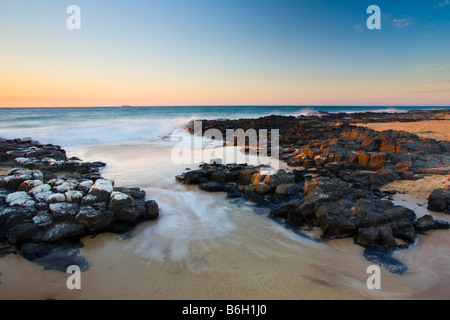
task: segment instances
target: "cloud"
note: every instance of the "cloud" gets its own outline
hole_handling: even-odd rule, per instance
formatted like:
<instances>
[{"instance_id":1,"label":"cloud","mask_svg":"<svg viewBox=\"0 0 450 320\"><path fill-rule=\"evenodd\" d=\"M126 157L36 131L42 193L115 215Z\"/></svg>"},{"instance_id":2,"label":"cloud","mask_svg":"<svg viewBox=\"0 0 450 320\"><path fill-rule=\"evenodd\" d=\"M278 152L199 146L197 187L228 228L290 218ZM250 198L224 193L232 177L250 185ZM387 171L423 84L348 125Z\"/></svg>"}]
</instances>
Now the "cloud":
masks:
<instances>
[{"instance_id":1,"label":"cloud","mask_svg":"<svg viewBox=\"0 0 450 320\"><path fill-rule=\"evenodd\" d=\"M401 18L403 19L393 19L393 23L395 27L397 27L401 28L409 26L411 23L411 19Z\"/></svg>"},{"instance_id":2,"label":"cloud","mask_svg":"<svg viewBox=\"0 0 450 320\"><path fill-rule=\"evenodd\" d=\"M450 5L450 0L445 0L445 1L440 3L435 6L435 9L443 7Z\"/></svg>"}]
</instances>

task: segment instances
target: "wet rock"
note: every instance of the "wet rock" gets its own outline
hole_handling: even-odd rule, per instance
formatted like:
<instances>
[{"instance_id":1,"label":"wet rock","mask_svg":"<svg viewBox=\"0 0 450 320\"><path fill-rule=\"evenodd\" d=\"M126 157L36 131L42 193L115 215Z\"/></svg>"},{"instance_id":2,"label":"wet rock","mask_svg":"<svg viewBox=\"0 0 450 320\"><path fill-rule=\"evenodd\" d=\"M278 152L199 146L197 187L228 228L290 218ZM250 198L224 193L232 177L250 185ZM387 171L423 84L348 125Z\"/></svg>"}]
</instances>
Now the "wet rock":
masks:
<instances>
[{"instance_id":1,"label":"wet rock","mask_svg":"<svg viewBox=\"0 0 450 320\"><path fill-rule=\"evenodd\" d=\"M374 227L370 227L368 228L360 228L355 238L355 243L356 243L366 248L368 248L372 249L378 246L379 241L380 243L380 238L381 238L379 229Z\"/></svg>"},{"instance_id":2,"label":"wet rock","mask_svg":"<svg viewBox=\"0 0 450 320\"><path fill-rule=\"evenodd\" d=\"M71 203L75 203L77 204L81 203L83 197L83 193L80 191L74 190L70 190L65 193L66 201Z\"/></svg>"},{"instance_id":3,"label":"wet rock","mask_svg":"<svg viewBox=\"0 0 450 320\"><path fill-rule=\"evenodd\" d=\"M158 218L159 216L159 207L157 202L153 200L149 200L145 202L146 208L147 208L145 214L141 215L140 219L145 220L153 220Z\"/></svg>"},{"instance_id":4,"label":"wet rock","mask_svg":"<svg viewBox=\"0 0 450 320\"><path fill-rule=\"evenodd\" d=\"M126 206L130 206L133 200L133 198L121 192L117 192L116 191L112 192L110 197L108 209L114 212L117 211Z\"/></svg>"},{"instance_id":5,"label":"wet rock","mask_svg":"<svg viewBox=\"0 0 450 320\"><path fill-rule=\"evenodd\" d=\"M33 222L39 227L44 229L50 226L53 222L53 218L51 214L47 211L39 211L32 219Z\"/></svg>"},{"instance_id":6,"label":"wet rock","mask_svg":"<svg viewBox=\"0 0 450 320\"><path fill-rule=\"evenodd\" d=\"M10 229L8 236L8 242L11 244L23 243L32 240L34 236L38 233L39 229L37 225L34 223L27 222L29 223L25 223L16 225ZM34 239L37 240L39 239Z\"/></svg>"},{"instance_id":7,"label":"wet rock","mask_svg":"<svg viewBox=\"0 0 450 320\"><path fill-rule=\"evenodd\" d=\"M23 182L22 182L17 189L17 191L23 191L28 192L34 188L43 184L42 180L27 180Z\"/></svg>"},{"instance_id":8,"label":"wet rock","mask_svg":"<svg viewBox=\"0 0 450 320\"><path fill-rule=\"evenodd\" d=\"M78 238L83 235L87 234L88 229L84 223L76 222L68 221L70 222L61 222L53 224L50 228L45 231L41 239L46 242L54 242L59 241L65 239L74 238Z\"/></svg>"},{"instance_id":9,"label":"wet rock","mask_svg":"<svg viewBox=\"0 0 450 320\"><path fill-rule=\"evenodd\" d=\"M66 196L64 194L60 193L53 193L47 197L46 202L49 204L57 203L61 203L66 201Z\"/></svg>"},{"instance_id":10,"label":"wet rock","mask_svg":"<svg viewBox=\"0 0 450 320\"><path fill-rule=\"evenodd\" d=\"M223 188L221 183L213 181L210 181L202 183L199 186L201 189L210 192L218 192L222 191Z\"/></svg>"},{"instance_id":11,"label":"wet rock","mask_svg":"<svg viewBox=\"0 0 450 320\"><path fill-rule=\"evenodd\" d=\"M89 206L82 206L79 211L75 218L75 221L85 224L87 228L91 231L99 231L104 230L114 221L114 216L113 212L109 211L100 211L93 208Z\"/></svg>"},{"instance_id":12,"label":"wet rock","mask_svg":"<svg viewBox=\"0 0 450 320\"><path fill-rule=\"evenodd\" d=\"M80 183L79 182L78 189L84 193L88 193L92 186L93 186L94 182L91 180L87 180Z\"/></svg>"},{"instance_id":13,"label":"wet rock","mask_svg":"<svg viewBox=\"0 0 450 320\"><path fill-rule=\"evenodd\" d=\"M226 184L223 186L223 190L226 192L227 192L227 197L231 199L239 198L243 196L242 192L239 189L237 185L233 183L234 184Z\"/></svg>"},{"instance_id":14,"label":"wet rock","mask_svg":"<svg viewBox=\"0 0 450 320\"><path fill-rule=\"evenodd\" d=\"M54 220L57 221L73 221L79 210L79 206L77 204L69 203L53 203L49 205L49 209L51 213Z\"/></svg>"},{"instance_id":15,"label":"wet rock","mask_svg":"<svg viewBox=\"0 0 450 320\"><path fill-rule=\"evenodd\" d=\"M23 191L18 191L20 192L15 192L8 195L5 200L6 201L4 202L10 206L33 207L36 203L31 196L29 196L27 192Z\"/></svg>"},{"instance_id":16,"label":"wet rock","mask_svg":"<svg viewBox=\"0 0 450 320\"><path fill-rule=\"evenodd\" d=\"M97 197L99 201L105 201L109 199L114 187L113 188L113 183L111 180L103 179L98 179L100 180L96 180L96 181L89 191L89 194Z\"/></svg>"},{"instance_id":17,"label":"wet rock","mask_svg":"<svg viewBox=\"0 0 450 320\"><path fill-rule=\"evenodd\" d=\"M134 224L138 221L141 221L143 214L144 216L147 212L147 207L144 200L134 200L134 198L132 202L130 205L122 207L119 211L114 212L116 220L119 222L125 223Z\"/></svg>"},{"instance_id":18,"label":"wet rock","mask_svg":"<svg viewBox=\"0 0 450 320\"><path fill-rule=\"evenodd\" d=\"M439 189L435 189L430 195L428 199L428 209L432 211L439 212L446 212L444 213L450 214L450 190L448 189L441 188Z\"/></svg>"},{"instance_id":19,"label":"wet rock","mask_svg":"<svg viewBox=\"0 0 450 320\"><path fill-rule=\"evenodd\" d=\"M449 228L449 224L447 222L439 220L435 220L431 215L426 215L417 219L416 223L415 223L414 227L417 232L423 233L430 230L439 229L447 229Z\"/></svg>"}]
</instances>

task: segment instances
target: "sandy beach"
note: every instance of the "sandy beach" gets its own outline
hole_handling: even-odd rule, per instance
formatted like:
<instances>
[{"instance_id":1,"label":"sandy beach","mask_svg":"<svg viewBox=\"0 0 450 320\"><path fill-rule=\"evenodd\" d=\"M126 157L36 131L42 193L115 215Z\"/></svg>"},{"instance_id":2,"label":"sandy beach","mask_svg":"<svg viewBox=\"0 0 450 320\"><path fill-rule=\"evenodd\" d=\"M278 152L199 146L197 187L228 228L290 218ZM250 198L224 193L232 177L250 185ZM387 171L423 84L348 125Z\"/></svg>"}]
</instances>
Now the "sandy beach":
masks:
<instances>
[{"instance_id":1,"label":"sandy beach","mask_svg":"<svg viewBox=\"0 0 450 320\"><path fill-rule=\"evenodd\" d=\"M390 129L409 132L418 135L419 137L426 138L434 139L444 141L450 141L450 115L446 115L445 120L431 120L427 121L407 122L399 122L377 123L368 123L360 124L356 123L356 125L370 128L379 131L390 130Z\"/></svg>"}]
</instances>

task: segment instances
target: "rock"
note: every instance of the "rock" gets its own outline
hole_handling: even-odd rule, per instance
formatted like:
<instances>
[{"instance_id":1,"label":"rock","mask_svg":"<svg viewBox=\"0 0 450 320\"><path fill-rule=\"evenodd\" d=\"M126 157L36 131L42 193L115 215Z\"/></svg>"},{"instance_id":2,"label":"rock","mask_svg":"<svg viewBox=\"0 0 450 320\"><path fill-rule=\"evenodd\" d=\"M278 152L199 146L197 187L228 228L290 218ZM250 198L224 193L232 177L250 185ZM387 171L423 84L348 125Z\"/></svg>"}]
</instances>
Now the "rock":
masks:
<instances>
[{"instance_id":1,"label":"rock","mask_svg":"<svg viewBox=\"0 0 450 320\"><path fill-rule=\"evenodd\" d=\"M53 193L47 197L46 202L49 204L65 202L66 200L66 196L64 194L58 193Z\"/></svg>"},{"instance_id":2,"label":"rock","mask_svg":"<svg viewBox=\"0 0 450 320\"><path fill-rule=\"evenodd\" d=\"M355 211L356 218L357 216L361 221L360 226L368 228L369 227L375 227L385 224L389 222L387 218L384 214L384 211L388 209L390 205L393 206L391 202L375 199L371 200L367 199L360 199L356 201L354 208L351 209Z\"/></svg>"},{"instance_id":3,"label":"rock","mask_svg":"<svg viewBox=\"0 0 450 320\"><path fill-rule=\"evenodd\" d=\"M10 206L33 207L36 203L31 196L29 196L27 192L23 191L18 191L20 192L15 192L8 195L5 200L6 204Z\"/></svg>"},{"instance_id":4,"label":"rock","mask_svg":"<svg viewBox=\"0 0 450 320\"><path fill-rule=\"evenodd\" d=\"M42 228L46 228L50 226L53 222L53 218L51 214L46 211L41 211L43 212L39 212L34 216L32 220L38 227Z\"/></svg>"},{"instance_id":5,"label":"rock","mask_svg":"<svg viewBox=\"0 0 450 320\"><path fill-rule=\"evenodd\" d=\"M281 184L277 186L275 191L275 195L281 197L288 198L292 197L293 198L301 198L302 196L303 188L302 184L290 183L286 184Z\"/></svg>"},{"instance_id":6,"label":"rock","mask_svg":"<svg viewBox=\"0 0 450 320\"><path fill-rule=\"evenodd\" d=\"M300 225L302 221L301 216L299 210L299 206L300 202L301 201L297 200L296 201L292 201L290 202L284 203L280 206L271 210L270 215L271 216L275 218L279 218L286 219L289 225L295 226L299 226Z\"/></svg>"},{"instance_id":7,"label":"rock","mask_svg":"<svg viewBox=\"0 0 450 320\"><path fill-rule=\"evenodd\" d=\"M103 179L98 179L94 184L89 191L89 194L97 197L99 201L107 201L110 197L110 196L113 191L113 183L111 180Z\"/></svg>"},{"instance_id":8,"label":"rock","mask_svg":"<svg viewBox=\"0 0 450 320\"><path fill-rule=\"evenodd\" d=\"M417 219L416 223L414 227L417 232L423 232L428 231L434 229L435 224L434 221L433 217L430 215L426 215Z\"/></svg>"},{"instance_id":9,"label":"rock","mask_svg":"<svg viewBox=\"0 0 450 320\"><path fill-rule=\"evenodd\" d=\"M39 230L36 224L34 223L22 223L24 224L19 224L12 227L9 233L8 238L9 243L14 244L18 244L30 241L37 234Z\"/></svg>"},{"instance_id":10,"label":"rock","mask_svg":"<svg viewBox=\"0 0 450 320\"><path fill-rule=\"evenodd\" d=\"M40 180L26 180L20 184L17 190L18 191L23 191L28 192L34 188L38 186L43 185L43 182Z\"/></svg>"},{"instance_id":11,"label":"rock","mask_svg":"<svg viewBox=\"0 0 450 320\"><path fill-rule=\"evenodd\" d=\"M147 208L146 213L143 215L141 217L142 220L153 220L158 218L159 216L159 207L157 202L153 200L149 200L145 202L145 204Z\"/></svg>"},{"instance_id":12,"label":"rock","mask_svg":"<svg viewBox=\"0 0 450 320\"><path fill-rule=\"evenodd\" d=\"M430 195L428 199L428 209L432 211L438 212L442 212L444 211L448 214L450 214L450 190L448 189L442 188L440 189L435 189Z\"/></svg>"},{"instance_id":13,"label":"rock","mask_svg":"<svg viewBox=\"0 0 450 320\"><path fill-rule=\"evenodd\" d=\"M54 220L59 221L73 221L79 210L79 206L77 204L69 203L53 203L49 205L49 209L51 213Z\"/></svg>"},{"instance_id":14,"label":"rock","mask_svg":"<svg viewBox=\"0 0 450 320\"><path fill-rule=\"evenodd\" d=\"M397 246L392 229L388 226L387 225L383 225L378 227L380 238L380 245L387 249L392 250L390 249L395 249Z\"/></svg>"},{"instance_id":15,"label":"rock","mask_svg":"<svg viewBox=\"0 0 450 320\"><path fill-rule=\"evenodd\" d=\"M94 205L99 202L99 201L98 197L92 194L88 194L82 198L81 204L88 205Z\"/></svg>"},{"instance_id":16,"label":"rock","mask_svg":"<svg viewBox=\"0 0 450 320\"><path fill-rule=\"evenodd\" d=\"M388 220L392 222L402 220L407 220L412 221L416 219L416 215L414 211L401 206L395 206L384 211L384 214Z\"/></svg>"},{"instance_id":17,"label":"rock","mask_svg":"<svg viewBox=\"0 0 450 320\"><path fill-rule=\"evenodd\" d=\"M94 182L91 180L87 180L80 183L79 182L78 189L84 193L88 193L92 186L93 186Z\"/></svg>"},{"instance_id":18,"label":"rock","mask_svg":"<svg viewBox=\"0 0 450 320\"><path fill-rule=\"evenodd\" d=\"M377 247L380 240L380 233L379 229L374 227L369 227L371 228L361 228L359 229L357 234L354 239L355 243L356 243L366 248L373 248Z\"/></svg>"},{"instance_id":19,"label":"rock","mask_svg":"<svg viewBox=\"0 0 450 320\"><path fill-rule=\"evenodd\" d=\"M114 212L115 212L126 206L128 206L132 204L133 198L121 192L117 192L115 191L111 193L108 209Z\"/></svg>"},{"instance_id":20,"label":"rock","mask_svg":"<svg viewBox=\"0 0 450 320\"><path fill-rule=\"evenodd\" d=\"M83 193L80 191L74 190L70 190L65 193L66 201L72 203L77 203L77 204L81 203L83 197Z\"/></svg>"},{"instance_id":21,"label":"rock","mask_svg":"<svg viewBox=\"0 0 450 320\"><path fill-rule=\"evenodd\" d=\"M91 231L100 231L105 229L113 222L114 218L114 214L110 211L100 211L93 208L89 206L82 206L79 211L75 218L75 221L85 224L87 228Z\"/></svg>"},{"instance_id":22,"label":"rock","mask_svg":"<svg viewBox=\"0 0 450 320\"><path fill-rule=\"evenodd\" d=\"M66 181L61 184L57 186L55 186L53 191L57 193L65 193L69 191L74 190L78 187L79 183L78 182L73 180L68 180L70 181Z\"/></svg>"},{"instance_id":23,"label":"rock","mask_svg":"<svg viewBox=\"0 0 450 320\"><path fill-rule=\"evenodd\" d=\"M205 170L201 169L199 170L195 170L184 173L184 182L189 185L197 184L200 178L206 178L207 174Z\"/></svg>"},{"instance_id":24,"label":"rock","mask_svg":"<svg viewBox=\"0 0 450 320\"><path fill-rule=\"evenodd\" d=\"M78 238L86 234L88 230L84 223L76 222L59 222L52 225L49 229L45 231L42 237L42 240L48 242L54 242L59 241L63 239Z\"/></svg>"},{"instance_id":25,"label":"rock","mask_svg":"<svg viewBox=\"0 0 450 320\"><path fill-rule=\"evenodd\" d=\"M323 232L323 238L327 239L332 238L342 238L352 236L357 232L358 228L359 219L345 214L343 208L333 201L329 203L325 203L319 206L316 211L316 218Z\"/></svg>"},{"instance_id":26,"label":"rock","mask_svg":"<svg viewBox=\"0 0 450 320\"><path fill-rule=\"evenodd\" d=\"M403 220L399 220L392 224L390 224L393 235L396 238L402 239L408 243L414 243L417 237L417 235L412 222Z\"/></svg>"},{"instance_id":27,"label":"rock","mask_svg":"<svg viewBox=\"0 0 450 320\"><path fill-rule=\"evenodd\" d=\"M237 185L233 183L229 184L225 184L223 187L223 189L226 193L227 191L227 197L231 199L239 198L242 197L242 193L239 189Z\"/></svg>"},{"instance_id":28,"label":"rock","mask_svg":"<svg viewBox=\"0 0 450 320\"><path fill-rule=\"evenodd\" d=\"M51 192L52 188L51 186L47 184L42 184L44 185L40 185L33 188L29 191L27 192L31 195L34 196L37 194L44 192Z\"/></svg>"},{"instance_id":29,"label":"rock","mask_svg":"<svg viewBox=\"0 0 450 320\"><path fill-rule=\"evenodd\" d=\"M34 198L38 203L42 203L43 202L47 203L48 198L54 194L53 192L49 191L43 191L45 192L36 193L34 194Z\"/></svg>"},{"instance_id":30,"label":"rock","mask_svg":"<svg viewBox=\"0 0 450 320\"><path fill-rule=\"evenodd\" d=\"M137 223L135 222L141 221L141 215L145 215L146 214L148 209L146 204L145 201L141 200L135 200L133 199L132 203L130 205L122 207L121 209L115 212L115 217L118 222L127 223L131 225L133 225Z\"/></svg>"},{"instance_id":31,"label":"rock","mask_svg":"<svg viewBox=\"0 0 450 320\"><path fill-rule=\"evenodd\" d=\"M219 169L214 171L209 175L209 179L212 181L218 182L224 184L222 183L226 183L228 180L227 174L222 170Z\"/></svg>"},{"instance_id":32,"label":"rock","mask_svg":"<svg viewBox=\"0 0 450 320\"><path fill-rule=\"evenodd\" d=\"M259 182L261 183L258 183L254 186L257 193L262 195L267 194L272 190L272 187L267 184L263 182Z\"/></svg>"},{"instance_id":33,"label":"rock","mask_svg":"<svg viewBox=\"0 0 450 320\"><path fill-rule=\"evenodd\" d=\"M200 184L199 187L203 190L210 192L217 192L222 191L222 187L223 188L221 183L213 181L208 181L210 182L205 182Z\"/></svg>"},{"instance_id":34,"label":"rock","mask_svg":"<svg viewBox=\"0 0 450 320\"><path fill-rule=\"evenodd\" d=\"M279 170L277 173L268 175L264 178L263 182L267 184L272 187L275 187L281 184L287 184L294 183L294 177L293 175L288 173L284 170Z\"/></svg>"}]
</instances>

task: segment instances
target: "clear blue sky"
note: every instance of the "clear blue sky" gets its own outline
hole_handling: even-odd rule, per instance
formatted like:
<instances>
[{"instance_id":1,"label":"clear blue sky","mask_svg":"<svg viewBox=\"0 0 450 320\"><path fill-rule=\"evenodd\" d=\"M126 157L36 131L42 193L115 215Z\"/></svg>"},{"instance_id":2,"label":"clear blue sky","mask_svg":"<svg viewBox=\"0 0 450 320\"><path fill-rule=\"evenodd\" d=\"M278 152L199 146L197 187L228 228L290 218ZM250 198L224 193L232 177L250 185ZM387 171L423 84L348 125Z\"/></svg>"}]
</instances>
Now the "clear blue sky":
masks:
<instances>
[{"instance_id":1,"label":"clear blue sky","mask_svg":"<svg viewBox=\"0 0 450 320\"><path fill-rule=\"evenodd\" d=\"M0 0L0 39L2 46L0 57L0 106L133 105L249 104L316 105L450 105L450 0L403 1L325 0L187 0L113 1L95 0L49 1ZM66 25L66 8L73 3L81 8L81 30L67 30ZM373 3L381 8L381 30L366 29L367 7Z\"/></svg>"}]
</instances>

